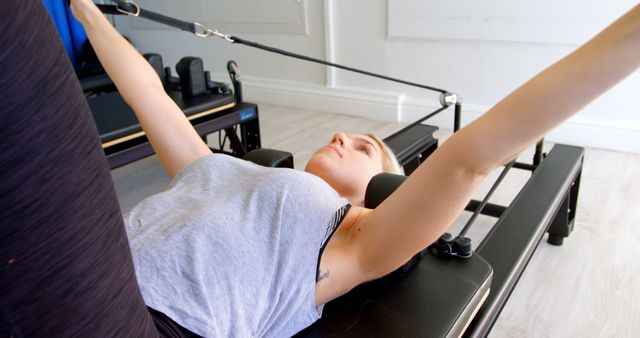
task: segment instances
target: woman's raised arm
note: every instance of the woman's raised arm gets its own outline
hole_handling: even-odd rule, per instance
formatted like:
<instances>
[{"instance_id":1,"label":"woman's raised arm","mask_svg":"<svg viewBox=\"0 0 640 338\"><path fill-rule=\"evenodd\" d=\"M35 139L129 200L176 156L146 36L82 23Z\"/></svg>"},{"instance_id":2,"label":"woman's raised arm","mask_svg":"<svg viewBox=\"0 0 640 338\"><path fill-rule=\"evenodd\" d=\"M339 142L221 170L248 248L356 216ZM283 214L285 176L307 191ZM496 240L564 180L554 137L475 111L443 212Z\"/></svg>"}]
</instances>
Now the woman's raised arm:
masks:
<instances>
[{"instance_id":1,"label":"woman's raised arm","mask_svg":"<svg viewBox=\"0 0 640 338\"><path fill-rule=\"evenodd\" d=\"M492 170L516 157L519 152L539 139L548 131L574 114L598 96L640 67L640 6L637 6L584 45L563 59L543 71L506 97L481 117L454 135L436 151L386 200L377 208L365 216L352 231L351 241L348 245L361 282L385 275L404 263L414 254L437 239L453 222L462 211L480 183Z\"/></svg>"},{"instance_id":2,"label":"woman's raised arm","mask_svg":"<svg viewBox=\"0 0 640 338\"><path fill-rule=\"evenodd\" d=\"M181 110L165 92L158 76L145 59L118 33L94 4L88 0L71 0L71 8L75 17L81 22L85 29L89 39L101 63L115 84L125 101L131 106L156 153L169 174L173 177L182 167L212 152L199 136Z\"/></svg>"}]
</instances>

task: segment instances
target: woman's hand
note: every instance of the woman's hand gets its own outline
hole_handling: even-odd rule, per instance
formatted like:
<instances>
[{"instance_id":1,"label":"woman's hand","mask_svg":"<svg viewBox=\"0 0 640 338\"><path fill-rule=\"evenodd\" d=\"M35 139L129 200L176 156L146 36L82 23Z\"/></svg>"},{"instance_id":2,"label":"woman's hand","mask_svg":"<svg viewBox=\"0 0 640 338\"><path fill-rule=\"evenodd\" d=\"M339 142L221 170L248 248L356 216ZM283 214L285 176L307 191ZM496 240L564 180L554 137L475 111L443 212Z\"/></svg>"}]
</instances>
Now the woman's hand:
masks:
<instances>
[{"instance_id":1,"label":"woman's hand","mask_svg":"<svg viewBox=\"0 0 640 338\"><path fill-rule=\"evenodd\" d=\"M99 10L92 0L70 0L70 8L75 18L84 25L85 25L89 18L89 14L93 12L99 11Z\"/></svg>"}]
</instances>

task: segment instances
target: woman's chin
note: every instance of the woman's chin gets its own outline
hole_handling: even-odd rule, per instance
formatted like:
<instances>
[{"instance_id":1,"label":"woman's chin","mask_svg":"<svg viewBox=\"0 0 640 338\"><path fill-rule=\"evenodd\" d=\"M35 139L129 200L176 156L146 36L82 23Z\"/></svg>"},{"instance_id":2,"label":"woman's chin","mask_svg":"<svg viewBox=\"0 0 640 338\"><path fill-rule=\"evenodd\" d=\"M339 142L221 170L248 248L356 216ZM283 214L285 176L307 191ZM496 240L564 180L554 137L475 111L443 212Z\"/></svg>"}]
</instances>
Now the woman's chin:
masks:
<instances>
[{"instance_id":1,"label":"woman's chin","mask_svg":"<svg viewBox=\"0 0 640 338\"><path fill-rule=\"evenodd\" d=\"M322 177L331 172L337 170L334 163L335 159L331 158L331 153L319 151L314 154L306 164L305 171L316 175Z\"/></svg>"}]
</instances>

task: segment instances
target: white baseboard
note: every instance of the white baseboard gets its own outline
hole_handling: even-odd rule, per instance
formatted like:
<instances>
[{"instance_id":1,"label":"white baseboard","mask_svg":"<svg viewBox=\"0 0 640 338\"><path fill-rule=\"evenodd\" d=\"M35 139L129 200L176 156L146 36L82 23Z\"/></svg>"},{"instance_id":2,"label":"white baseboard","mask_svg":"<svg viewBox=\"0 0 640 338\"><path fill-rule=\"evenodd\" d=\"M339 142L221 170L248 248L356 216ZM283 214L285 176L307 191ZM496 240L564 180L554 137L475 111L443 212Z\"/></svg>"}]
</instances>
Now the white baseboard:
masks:
<instances>
[{"instance_id":1,"label":"white baseboard","mask_svg":"<svg viewBox=\"0 0 640 338\"><path fill-rule=\"evenodd\" d=\"M579 114L574 116L547 134L544 140L556 143L634 153L640 153L640 122L599 118L588 116L583 116ZM405 100L401 107L401 121L413 121L425 115L425 112L435 110L440 104L436 101L411 98ZM462 126L471 122L489 110L490 106L466 103L462 102ZM434 118L428 122L441 128L453 129L453 108L443 112Z\"/></svg>"},{"instance_id":2,"label":"white baseboard","mask_svg":"<svg viewBox=\"0 0 640 338\"><path fill-rule=\"evenodd\" d=\"M438 101L405 97L404 94L356 88L331 87L288 81L243 77L243 86L244 96L247 101L272 104L322 112L336 113L384 121L395 121L412 122L440 107ZM551 142L635 153L640 153L640 122L598 118L576 115L544 137ZM463 103L462 125L466 125L486 111L490 107L469 103ZM453 108L449 108L427 122L440 128L453 129Z\"/></svg>"},{"instance_id":3,"label":"white baseboard","mask_svg":"<svg viewBox=\"0 0 640 338\"><path fill-rule=\"evenodd\" d=\"M322 85L317 85L278 80L271 80L267 81L260 79L243 77L243 94L246 101L279 105L315 111L342 114L384 121L398 121L399 100L400 94L380 91L351 88L333 88Z\"/></svg>"}]
</instances>

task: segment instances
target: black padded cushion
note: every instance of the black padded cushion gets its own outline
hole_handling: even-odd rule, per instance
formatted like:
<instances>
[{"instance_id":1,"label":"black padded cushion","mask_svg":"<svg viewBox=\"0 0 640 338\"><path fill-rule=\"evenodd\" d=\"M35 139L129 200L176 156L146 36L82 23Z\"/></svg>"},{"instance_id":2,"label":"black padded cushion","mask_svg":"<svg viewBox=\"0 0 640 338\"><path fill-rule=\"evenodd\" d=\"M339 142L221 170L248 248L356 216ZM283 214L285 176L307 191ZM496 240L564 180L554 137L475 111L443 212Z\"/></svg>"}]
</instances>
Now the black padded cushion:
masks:
<instances>
[{"instance_id":1,"label":"black padded cushion","mask_svg":"<svg viewBox=\"0 0 640 338\"><path fill-rule=\"evenodd\" d=\"M256 149L249 152L244 156L244 159L263 166L270 167L289 168L293 169L293 155L288 152L264 148Z\"/></svg>"},{"instance_id":2,"label":"black padded cushion","mask_svg":"<svg viewBox=\"0 0 640 338\"><path fill-rule=\"evenodd\" d=\"M353 337L459 337L476 308L482 304L483 298L489 291L492 273L491 266L477 254L468 260L444 258L429 253L403 276L393 275L358 287L341 297L327 304L324 309L322 318L311 326L298 334L297 337L321 337L330 336Z\"/></svg>"},{"instance_id":3,"label":"black padded cushion","mask_svg":"<svg viewBox=\"0 0 640 338\"><path fill-rule=\"evenodd\" d=\"M365 208L376 208L381 203L405 181L407 177L403 175L399 175L387 173L380 173L372 178L367 187L365 195Z\"/></svg>"}]
</instances>

